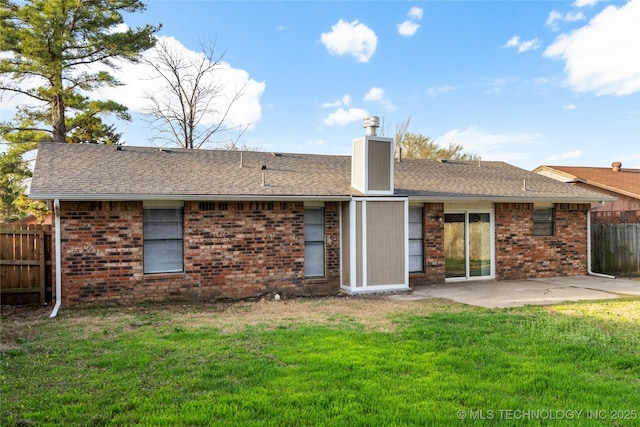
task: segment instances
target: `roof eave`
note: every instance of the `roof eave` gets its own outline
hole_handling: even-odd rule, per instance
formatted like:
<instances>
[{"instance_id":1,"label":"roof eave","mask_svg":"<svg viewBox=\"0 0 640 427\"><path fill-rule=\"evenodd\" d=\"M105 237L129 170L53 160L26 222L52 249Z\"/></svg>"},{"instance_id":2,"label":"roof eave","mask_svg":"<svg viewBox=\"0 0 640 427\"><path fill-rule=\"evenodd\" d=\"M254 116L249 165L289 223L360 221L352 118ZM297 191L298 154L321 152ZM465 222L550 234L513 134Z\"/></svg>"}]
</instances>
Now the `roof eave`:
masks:
<instances>
[{"instance_id":1,"label":"roof eave","mask_svg":"<svg viewBox=\"0 0 640 427\"><path fill-rule=\"evenodd\" d=\"M155 200L178 201L301 201L309 200L340 201L347 201L359 196L355 194L335 195L215 195L204 194L202 195L184 194L92 194L44 193L32 192L28 197L34 200L53 200L57 199L65 201L142 201ZM580 197L544 196L534 197L489 195L485 196L444 196L440 195L434 196L413 196L409 195L408 200L422 202L483 202L490 201L495 202L518 203L546 202L559 203L585 203L615 201L615 197L603 195L599 197Z\"/></svg>"},{"instance_id":2,"label":"roof eave","mask_svg":"<svg viewBox=\"0 0 640 427\"><path fill-rule=\"evenodd\" d=\"M533 173L539 174L539 171L547 171L558 175L563 176L569 180L569 182L575 180L579 180L581 179L577 176L573 174L557 169L555 167L543 165L532 170Z\"/></svg>"},{"instance_id":3,"label":"roof eave","mask_svg":"<svg viewBox=\"0 0 640 427\"><path fill-rule=\"evenodd\" d=\"M640 199L640 194L636 194L619 188L596 182L587 180L582 180L579 182L596 187L605 190L621 194L622 195L638 199ZM591 190L594 191L596 190Z\"/></svg>"},{"instance_id":4,"label":"roof eave","mask_svg":"<svg viewBox=\"0 0 640 427\"><path fill-rule=\"evenodd\" d=\"M336 201L347 201L351 199L352 195L205 195L184 195L178 194L174 195L160 194L78 194L30 193L29 198L35 200L53 200L58 199L64 201L144 201L155 200L178 201L287 201L298 201L313 200Z\"/></svg>"},{"instance_id":5,"label":"roof eave","mask_svg":"<svg viewBox=\"0 0 640 427\"><path fill-rule=\"evenodd\" d=\"M470 197L460 196L409 196L409 201L428 202L458 202L462 201L471 202L484 202L489 201L503 203L533 203L537 202L558 203L587 203L611 201L617 200L614 197L604 196L597 198L573 197L536 197L504 196L474 196Z\"/></svg>"}]
</instances>

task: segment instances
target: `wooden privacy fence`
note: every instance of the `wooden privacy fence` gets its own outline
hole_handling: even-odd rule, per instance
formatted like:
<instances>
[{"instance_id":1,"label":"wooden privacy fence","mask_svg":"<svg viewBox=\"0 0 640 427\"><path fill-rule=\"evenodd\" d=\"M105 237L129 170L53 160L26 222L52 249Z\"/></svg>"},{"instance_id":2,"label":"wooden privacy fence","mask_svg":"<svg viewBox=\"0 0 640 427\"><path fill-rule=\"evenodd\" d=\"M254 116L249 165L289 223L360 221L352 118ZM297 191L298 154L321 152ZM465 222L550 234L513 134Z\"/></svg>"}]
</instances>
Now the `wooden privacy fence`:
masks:
<instances>
[{"instance_id":1,"label":"wooden privacy fence","mask_svg":"<svg viewBox=\"0 0 640 427\"><path fill-rule=\"evenodd\" d=\"M48 293L51 289L52 279L52 234L50 225L24 225L0 224L0 292L4 304L8 300L15 303L33 302L34 296L39 297L40 303L44 303Z\"/></svg>"},{"instance_id":2,"label":"wooden privacy fence","mask_svg":"<svg viewBox=\"0 0 640 427\"><path fill-rule=\"evenodd\" d=\"M592 224L592 271L619 275L636 275L640 274L640 223L632 224Z\"/></svg>"}]
</instances>

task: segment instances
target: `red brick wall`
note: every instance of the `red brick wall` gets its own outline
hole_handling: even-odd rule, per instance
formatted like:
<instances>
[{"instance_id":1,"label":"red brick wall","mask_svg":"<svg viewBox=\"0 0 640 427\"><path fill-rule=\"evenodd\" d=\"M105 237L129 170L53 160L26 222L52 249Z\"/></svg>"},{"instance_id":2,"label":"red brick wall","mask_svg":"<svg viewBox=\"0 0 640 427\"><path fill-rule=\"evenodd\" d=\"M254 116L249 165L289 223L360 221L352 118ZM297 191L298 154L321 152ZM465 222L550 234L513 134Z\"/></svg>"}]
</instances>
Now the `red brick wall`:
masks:
<instances>
[{"instance_id":1,"label":"red brick wall","mask_svg":"<svg viewBox=\"0 0 640 427\"><path fill-rule=\"evenodd\" d=\"M197 285L187 276L174 274L156 275L143 275L143 214L141 202L61 202L61 256L62 296L64 303L103 301L161 300L171 296L183 295L190 296Z\"/></svg>"},{"instance_id":2,"label":"red brick wall","mask_svg":"<svg viewBox=\"0 0 640 427\"><path fill-rule=\"evenodd\" d=\"M592 224L636 224L640 223L640 210L630 210L626 211L591 211L591 220Z\"/></svg>"},{"instance_id":3,"label":"red brick wall","mask_svg":"<svg viewBox=\"0 0 640 427\"><path fill-rule=\"evenodd\" d=\"M418 286L431 284L444 283L445 279L444 260L445 262L444 247L444 205L441 203L425 203L423 206L423 227L424 243L423 252L424 258L423 262L424 268L424 272L420 273L417 272L409 274L409 287Z\"/></svg>"},{"instance_id":4,"label":"red brick wall","mask_svg":"<svg viewBox=\"0 0 640 427\"><path fill-rule=\"evenodd\" d=\"M495 203L496 279L505 280L587 274L587 234L586 213L589 208L589 204L555 204L555 236L533 236L533 218L534 206L530 203Z\"/></svg>"},{"instance_id":5,"label":"red brick wall","mask_svg":"<svg viewBox=\"0 0 640 427\"><path fill-rule=\"evenodd\" d=\"M62 262L63 303L141 300L242 298L277 293L285 295L323 295L337 293L339 289L339 220L337 203L327 203L325 208L326 260L326 278L308 280L304 279L304 208L302 202L186 202L184 206L184 273L143 274L143 211L141 202L61 202L62 241Z\"/></svg>"},{"instance_id":6,"label":"red brick wall","mask_svg":"<svg viewBox=\"0 0 640 427\"><path fill-rule=\"evenodd\" d=\"M339 203L325 203L326 278L304 279L304 207L302 202L186 202L184 206L184 249L185 269L183 273L159 274L143 274L143 210L141 202L61 202L62 238L62 275L64 303L146 300L244 298L279 293L285 296L300 295L329 295L339 292ZM556 204L556 234L548 237L533 236L533 204L496 203L495 208L496 278L500 280L586 274L586 215L589 205ZM424 273L410 273L410 286L444 282L444 209L442 203L426 203L424 207Z\"/></svg>"}]
</instances>

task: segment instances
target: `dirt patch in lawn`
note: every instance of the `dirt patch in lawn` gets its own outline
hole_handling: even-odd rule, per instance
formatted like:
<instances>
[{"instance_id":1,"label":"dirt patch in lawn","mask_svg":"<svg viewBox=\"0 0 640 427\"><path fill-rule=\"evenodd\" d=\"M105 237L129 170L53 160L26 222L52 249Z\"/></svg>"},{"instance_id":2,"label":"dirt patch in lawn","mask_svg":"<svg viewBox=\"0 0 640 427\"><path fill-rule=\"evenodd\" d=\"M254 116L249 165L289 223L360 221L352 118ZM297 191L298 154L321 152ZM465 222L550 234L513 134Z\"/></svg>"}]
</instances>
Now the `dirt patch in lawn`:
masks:
<instances>
[{"instance_id":1,"label":"dirt patch in lawn","mask_svg":"<svg viewBox=\"0 0 640 427\"><path fill-rule=\"evenodd\" d=\"M395 329L397 316L401 314L425 315L438 311L458 311L458 305L445 300L393 301L380 297L329 297L331 298L294 299L277 301L264 299L256 302L240 302L226 305L218 305L215 310L187 310L173 316L174 321L184 324L213 327L224 333L238 332L248 327L274 328L289 324L299 324L330 325L338 323L350 322L360 325L367 331L390 331Z\"/></svg>"},{"instance_id":2,"label":"dirt patch in lawn","mask_svg":"<svg viewBox=\"0 0 640 427\"><path fill-rule=\"evenodd\" d=\"M367 331L393 331L397 325L396 320L400 314L426 315L436 312L461 310L463 306L447 300L431 299L412 301L391 301L383 295L366 296L341 296L317 298L298 298L278 300L268 299L250 301L198 303L150 303L127 305L63 307L55 319L48 318L52 307L19 307L3 306L1 311L2 331L0 338L0 351L5 351L15 347L19 341L33 337L38 324L53 322L63 328L82 328L88 337L93 333L106 333L131 329L143 326L168 327L187 329L214 328L223 333L239 332L249 327L259 327L268 329L297 324L334 325L348 322Z\"/></svg>"}]
</instances>

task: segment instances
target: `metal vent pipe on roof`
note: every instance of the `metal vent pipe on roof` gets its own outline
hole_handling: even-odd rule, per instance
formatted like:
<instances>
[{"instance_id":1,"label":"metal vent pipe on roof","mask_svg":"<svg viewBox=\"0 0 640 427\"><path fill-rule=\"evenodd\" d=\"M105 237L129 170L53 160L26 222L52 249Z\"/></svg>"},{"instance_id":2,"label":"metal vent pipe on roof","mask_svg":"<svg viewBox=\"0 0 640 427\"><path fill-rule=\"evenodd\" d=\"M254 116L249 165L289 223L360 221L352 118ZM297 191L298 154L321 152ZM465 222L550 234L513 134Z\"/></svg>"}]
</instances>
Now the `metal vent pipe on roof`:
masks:
<instances>
[{"instance_id":1,"label":"metal vent pipe on roof","mask_svg":"<svg viewBox=\"0 0 640 427\"><path fill-rule=\"evenodd\" d=\"M366 136L376 136L377 134L377 128L379 128L379 117L377 116L368 116L363 119L364 124L363 125L366 131Z\"/></svg>"}]
</instances>

